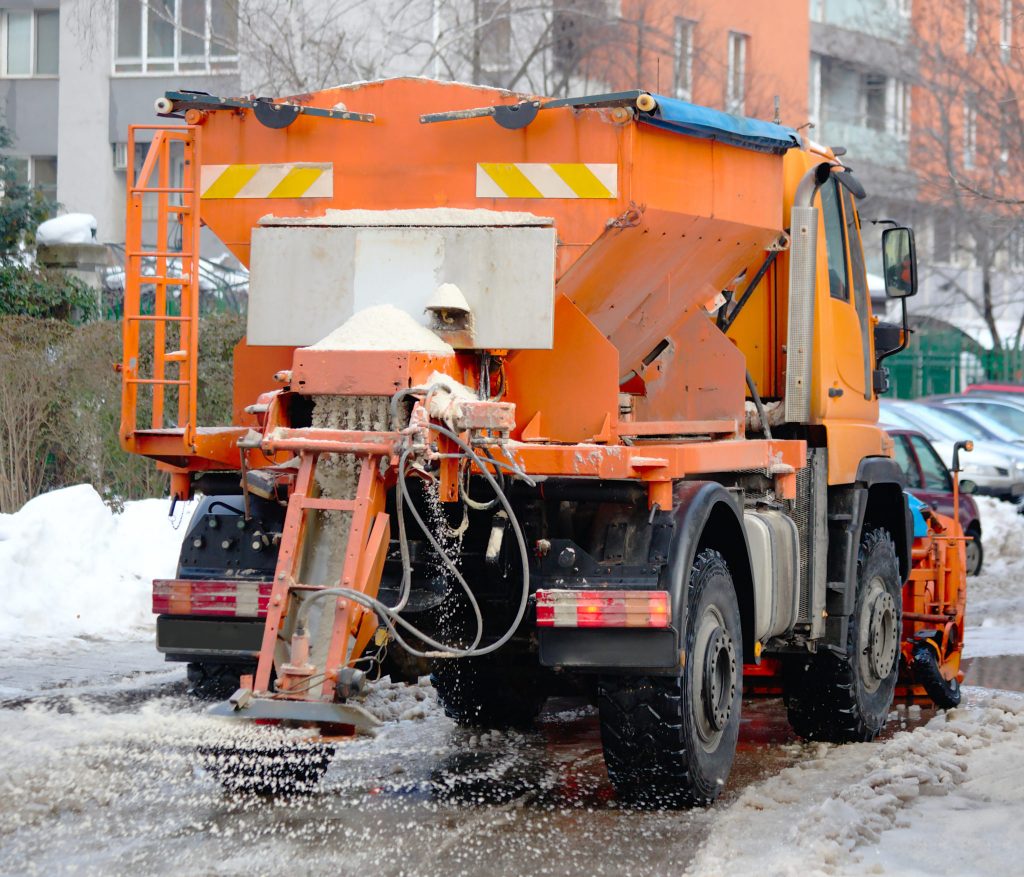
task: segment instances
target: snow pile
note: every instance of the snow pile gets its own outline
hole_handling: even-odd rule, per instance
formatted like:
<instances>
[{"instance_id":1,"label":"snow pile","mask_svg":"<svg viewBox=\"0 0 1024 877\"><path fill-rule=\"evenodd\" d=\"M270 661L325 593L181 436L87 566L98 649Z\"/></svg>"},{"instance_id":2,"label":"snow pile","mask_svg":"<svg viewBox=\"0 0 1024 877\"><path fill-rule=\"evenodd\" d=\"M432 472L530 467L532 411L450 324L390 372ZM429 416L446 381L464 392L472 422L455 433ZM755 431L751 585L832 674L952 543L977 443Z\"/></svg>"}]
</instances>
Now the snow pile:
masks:
<instances>
[{"instance_id":1,"label":"snow pile","mask_svg":"<svg viewBox=\"0 0 1024 877\"><path fill-rule=\"evenodd\" d=\"M440 714L441 710L436 692L427 676L421 677L415 685L393 682L388 675L369 685L362 706L383 722L424 719L433 714Z\"/></svg>"},{"instance_id":2,"label":"snow pile","mask_svg":"<svg viewBox=\"0 0 1024 877\"><path fill-rule=\"evenodd\" d=\"M453 348L403 310L389 304L385 304L363 309L354 314L338 328L309 348L315 350L373 350L425 352L446 355L454 355Z\"/></svg>"},{"instance_id":3,"label":"snow pile","mask_svg":"<svg viewBox=\"0 0 1024 877\"><path fill-rule=\"evenodd\" d=\"M154 499L126 503L122 514L114 514L90 485L80 485L47 493L32 500L14 514L0 517L0 638L46 637L63 638L78 636L124 639L138 636L145 629L151 629L151 579L174 576L181 544L192 509L179 503L174 519L168 518L168 500Z\"/></svg>"},{"instance_id":4,"label":"snow pile","mask_svg":"<svg viewBox=\"0 0 1024 877\"><path fill-rule=\"evenodd\" d=\"M39 225L36 232L36 242L40 245L96 243L97 219L90 214L80 213L70 213L45 221Z\"/></svg>"},{"instance_id":5,"label":"snow pile","mask_svg":"<svg viewBox=\"0 0 1024 877\"><path fill-rule=\"evenodd\" d=\"M890 872L877 860L863 860L859 848L877 844L885 831L914 825L913 815L918 801L947 796L947 801L932 808L932 819L918 820L920 833L930 839L948 835L961 845L973 843L979 853L997 844L991 832L971 833L964 812L987 804L998 811L1019 806L1024 778L1024 700L995 696L970 707L939 714L925 726L899 734L882 745L864 744L835 747L818 743L809 748L813 756L761 783L748 788L729 809L712 823L712 832L686 873L711 877L748 871L783 877L858 873L860 865L870 865L869 873L909 873L899 867ZM986 783L975 791L964 787L975 774L974 766L1001 759L1005 763L1003 784L1013 800L997 800ZM924 868L936 861L932 855L918 862ZM1005 849L997 855L1005 862Z\"/></svg>"},{"instance_id":6,"label":"snow pile","mask_svg":"<svg viewBox=\"0 0 1024 877\"><path fill-rule=\"evenodd\" d=\"M984 560L981 575L968 579L965 642L965 657L980 657L1024 653L1024 537L1024 518L1017 513L1017 506L988 497L976 497L981 515L982 537Z\"/></svg>"}]
</instances>

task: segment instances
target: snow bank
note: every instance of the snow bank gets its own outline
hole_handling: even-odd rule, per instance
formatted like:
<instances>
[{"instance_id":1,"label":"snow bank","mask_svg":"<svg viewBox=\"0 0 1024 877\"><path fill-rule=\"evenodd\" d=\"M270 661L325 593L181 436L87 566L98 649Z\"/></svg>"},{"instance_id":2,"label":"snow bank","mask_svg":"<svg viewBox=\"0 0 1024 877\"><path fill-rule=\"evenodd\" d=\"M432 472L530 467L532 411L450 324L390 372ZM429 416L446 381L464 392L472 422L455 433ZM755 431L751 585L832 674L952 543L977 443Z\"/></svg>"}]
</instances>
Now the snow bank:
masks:
<instances>
[{"instance_id":1,"label":"snow bank","mask_svg":"<svg viewBox=\"0 0 1024 877\"><path fill-rule=\"evenodd\" d=\"M42 245L96 243L97 219L90 214L80 213L70 213L45 221L39 225L36 232L36 243Z\"/></svg>"},{"instance_id":2,"label":"snow bank","mask_svg":"<svg viewBox=\"0 0 1024 877\"><path fill-rule=\"evenodd\" d=\"M174 576L182 540L192 508L179 503L174 519L168 518L168 500L154 499L126 503L123 513L114 515L90 485L79 485L38 496L13 515L0 516L0 638L46 637L65 638L77 636L122 639L135 637L152 628L151 601L151 579Z\"/></svg>"},{"instance_id":3,"label":"snow bank","mask_svg":"<svg viewBox=\"0 0 1024 877\"><path fill-rule=\"evenodd\" d=\"M364 309L354 314L343 324L310 348L314 350L366 350L411 351L453 355L453 348L406 312L389 303Z\"/></svg>"},{"instance_id":4,"label":"snow bank","mask_svg":"<svg viewBox=\"0 0 1024 877\"><path fill-rule=\"evenodd\" d=\"M708 877L748 872L785 877L862 873L903 875L911 872L874 847L886 832L898 827L910 832L921 849L927 850L937 838L947 837L970 862L977 856L997 857L1005 867L1007 834L998 832L1022 800L1021 786L1024 781L1024 699L991 696L970 707L939 714L925 726L899 734L883 744L860 744L835 747L824 744L808 746L810 757L743 792L733 805L710 824L713 830L686 873ZM984 867L946 870L947 861L929 852L915 863L922 873L935 873L936 862L942 862L941 873L993 873ZM1004 763L998 784L987 783L984 778L991 764ZM929 818L917 819L918 801L945 798L928 809ZM978 811L983 803L1002 814L994 820L965 811Z\"/></svg>"},{"instance_id":5,"label":"snow bank","mask_svg":"<svg viewBox=\"0 0 1024 877\"><path fill-rule=\"evenodd\" d=\"M981 657L999 655L1024 654L1024 517L1018 514L1015 505L987 497L975 497L981 514L982 542L985 557L981 575L968 580L965 644L965 657Z\"/></svg>"}]
</instances>

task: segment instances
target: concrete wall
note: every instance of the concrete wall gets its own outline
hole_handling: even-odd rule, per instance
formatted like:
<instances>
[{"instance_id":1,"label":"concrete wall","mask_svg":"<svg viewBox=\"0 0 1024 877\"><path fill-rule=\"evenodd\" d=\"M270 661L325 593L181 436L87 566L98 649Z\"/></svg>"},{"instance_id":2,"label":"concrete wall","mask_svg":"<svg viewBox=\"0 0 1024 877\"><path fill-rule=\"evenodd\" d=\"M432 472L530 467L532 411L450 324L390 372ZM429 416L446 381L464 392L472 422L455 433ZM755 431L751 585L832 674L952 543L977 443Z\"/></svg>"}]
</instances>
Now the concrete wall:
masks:
<instances>
[{"instance_id":1,"label":"concrete wall","mask_svg":"<svg viewBox=\"0 0 1024 877\"><path fill-rule=\"evenodd\" d=\"M4 123L15 138L10 150L13 154L22 155L53 156L58 154L58 98L59 80L55 78L34 78L30 79L0 79L0 105L3 109Z\"/></svg>"},{"instance_id":2,"label":"concrete wall","mask_svg":"<svg viewBox=\"0 0 1024 877\"><path fill-rule=\"evenodd\" d=\"M111 68L111 29L102 4L88 0L65 0L61 5L60 28L60 71L58 105L58 200L67 212L86 212L97 216L97 238L103 242L124 241L124 200L118 201L111 142L109 138L109 102L107 98L107 82Z\"/></svg>"}]
</instances>

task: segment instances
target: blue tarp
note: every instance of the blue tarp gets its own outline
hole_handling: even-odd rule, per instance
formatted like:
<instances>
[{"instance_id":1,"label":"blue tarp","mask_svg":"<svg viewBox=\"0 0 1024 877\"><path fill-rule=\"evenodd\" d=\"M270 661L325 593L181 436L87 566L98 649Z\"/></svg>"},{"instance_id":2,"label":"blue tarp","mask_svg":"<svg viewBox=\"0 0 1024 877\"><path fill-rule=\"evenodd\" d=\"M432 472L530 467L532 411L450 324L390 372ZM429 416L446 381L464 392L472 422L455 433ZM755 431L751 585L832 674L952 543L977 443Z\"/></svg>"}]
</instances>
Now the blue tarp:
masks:
<instances>
[{"instance_id":1,"label":"blue tarp","mask_svg":"<svg viewBox=\"0 0 1024 877\"><path fill-rule=\"evenodd\" d=\"M927 525L922 513L921 509L925 507L925 503L911 494L905 491L905 493L912 516L914 526L914 530L913 534L914 538L921 538L927 535Z\"/></svg>"},{"instance_id":2,"label":"blue tarp","mask_svg":"<svg viewBox=\"0 0 1024 877\"><path fill-rule=\"evenodd\" d=\"M794 129L768 122L733 115L668 97L653 95L657 103L657 109L652 114L641 114L639 121L687 135L718 141L739 147L762 152L781 154L791 148L801 146L800 137Z\"/></svg>"}]
</instances>

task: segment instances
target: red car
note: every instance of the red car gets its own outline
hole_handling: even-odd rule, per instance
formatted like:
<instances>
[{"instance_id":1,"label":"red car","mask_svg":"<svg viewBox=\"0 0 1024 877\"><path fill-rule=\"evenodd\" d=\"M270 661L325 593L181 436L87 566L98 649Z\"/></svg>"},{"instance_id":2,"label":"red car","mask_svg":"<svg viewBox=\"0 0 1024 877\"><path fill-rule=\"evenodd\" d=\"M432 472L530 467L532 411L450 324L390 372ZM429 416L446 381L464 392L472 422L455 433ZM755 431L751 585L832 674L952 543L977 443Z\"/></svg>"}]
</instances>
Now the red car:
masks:
<instances>
[{"instance_id":1,"label":"red car","mask_svg":"<svg viewBox=\"0 0 1024 877\"><path fill-rule=\"evenodd\" d=\"M886 427L895 444L895 458L906 476L909 492L923 501L942 514L953 517L952 479L946 465L925 436L918 432L905 429ZM973 498L961 490L959 497L959 519L965 534L974 538L966 545L967 575L976 575L980 572L983 560L982 535L979 510Z\"/></svg>"},{"instance_id":2,"label":"red car","mask_svg":"<svg viewBox=\"0 0 1024 877\"><path fill-rule=\"evenodd\" d=\"M1024 394L1024 385L1018 384L990 382L974 384L967 387L965 391L967 393L1000 394Z\"/></svg>"}]
</instances>

